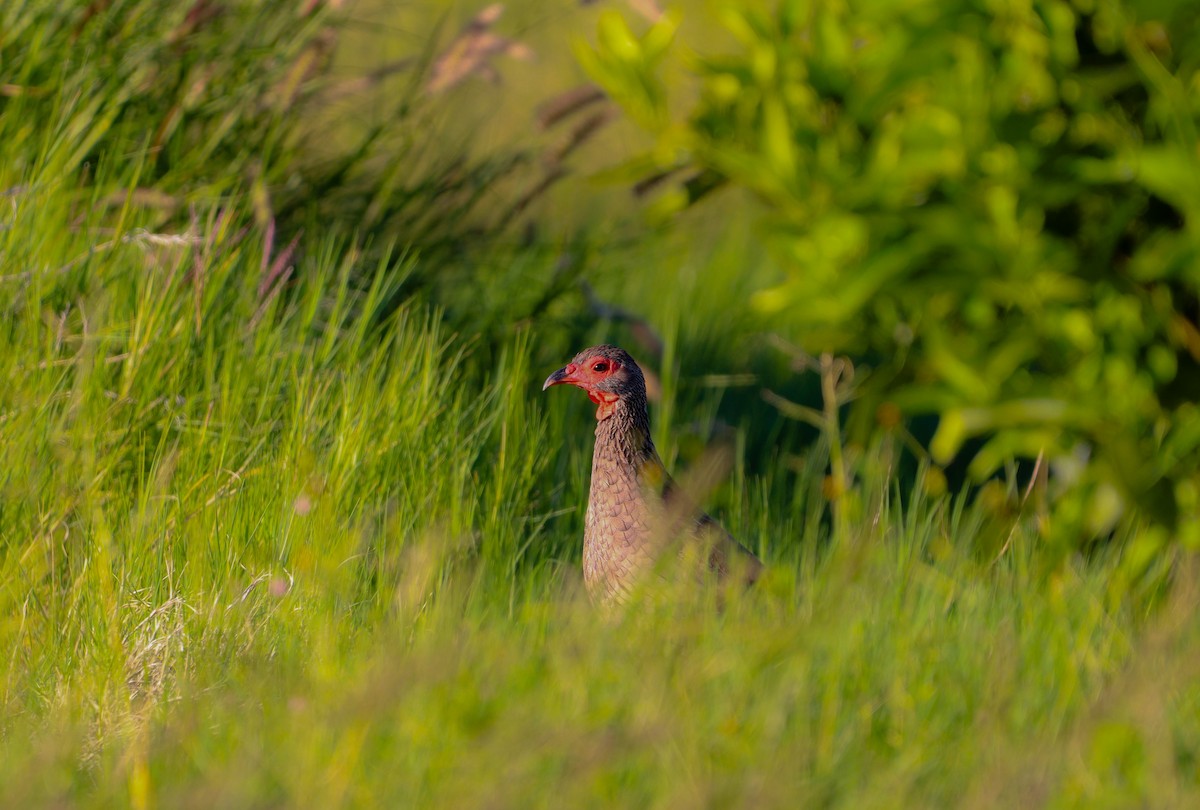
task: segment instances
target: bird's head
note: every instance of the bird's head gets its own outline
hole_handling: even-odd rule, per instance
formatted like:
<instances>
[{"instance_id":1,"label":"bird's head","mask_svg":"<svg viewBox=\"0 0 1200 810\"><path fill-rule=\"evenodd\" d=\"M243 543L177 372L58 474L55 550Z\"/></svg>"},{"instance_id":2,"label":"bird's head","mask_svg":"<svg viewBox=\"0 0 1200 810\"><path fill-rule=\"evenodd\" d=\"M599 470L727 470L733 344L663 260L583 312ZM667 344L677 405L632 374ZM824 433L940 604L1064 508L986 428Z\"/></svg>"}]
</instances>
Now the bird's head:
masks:
<instances>
[{"instance_id":1,"label":"bird's head","mask_svg":"<svg viewBox=\"0 0 1200 810\"><path fill-rule=\"evenodd\" d=\"M558 384L572 384L586 391L590 399L597 404L597 421L603 420L611 416L618 402L624 401L627 405L645 409L646 392L643 374L633 358L624 350L610 345L601 345L586 349L576 355L570 363L550 375L543 384L543 390Z\"/></svg>"}]
</instances>

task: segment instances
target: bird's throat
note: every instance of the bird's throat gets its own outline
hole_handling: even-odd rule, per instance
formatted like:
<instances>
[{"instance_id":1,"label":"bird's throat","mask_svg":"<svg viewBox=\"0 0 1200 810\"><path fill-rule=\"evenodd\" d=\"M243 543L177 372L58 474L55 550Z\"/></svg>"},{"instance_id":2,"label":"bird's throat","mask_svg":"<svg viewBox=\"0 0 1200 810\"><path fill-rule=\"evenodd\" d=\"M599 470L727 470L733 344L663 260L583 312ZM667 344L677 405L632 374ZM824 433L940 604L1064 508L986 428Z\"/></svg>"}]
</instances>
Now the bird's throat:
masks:
<instances>
[{"instance_id":1,"label":"bird's throat","mask_svg":"<svg viewBox=\"0 0 1200 810\"><path fill-rule=\"evenodd\" d=\"M598 405L596 416L597 421L605 420L611 416L620 397L617 393L594 390L587 392L590 399Z\"/></svg>"}]
</instances>

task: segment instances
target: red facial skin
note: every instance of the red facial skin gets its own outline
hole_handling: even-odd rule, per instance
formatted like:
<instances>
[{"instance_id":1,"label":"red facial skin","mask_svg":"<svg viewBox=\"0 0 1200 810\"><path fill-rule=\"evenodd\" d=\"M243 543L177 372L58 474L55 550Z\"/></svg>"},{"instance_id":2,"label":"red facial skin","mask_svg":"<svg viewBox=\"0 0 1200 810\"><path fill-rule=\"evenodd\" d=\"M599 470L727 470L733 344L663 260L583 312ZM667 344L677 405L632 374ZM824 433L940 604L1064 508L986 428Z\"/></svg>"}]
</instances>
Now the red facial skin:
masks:
<instances>
[{"instance_id":1,"label":"red facial skin","mask_svg":"<svg viewBox=\"0 0 1200 810\"><path fill-rule=\"evenodd\" d=\"M609 377L619 372L622 367L620 363L601 356L590 356L580 363L571 363L550 376L542 389L561 384L572 384L584 390L592 401L598 405L596 416L598 421L609 417L621 395L613 392L599 390L595 387Z\"/></svg>"}]
</instances>

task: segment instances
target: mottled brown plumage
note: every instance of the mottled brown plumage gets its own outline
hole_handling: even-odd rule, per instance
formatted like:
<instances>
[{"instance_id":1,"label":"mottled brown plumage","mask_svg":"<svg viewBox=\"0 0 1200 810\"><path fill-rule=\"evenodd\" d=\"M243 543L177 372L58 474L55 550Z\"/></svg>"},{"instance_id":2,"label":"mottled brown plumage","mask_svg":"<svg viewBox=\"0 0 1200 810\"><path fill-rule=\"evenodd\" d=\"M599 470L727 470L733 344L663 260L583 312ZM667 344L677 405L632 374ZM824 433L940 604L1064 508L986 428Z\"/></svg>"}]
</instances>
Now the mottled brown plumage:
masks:
<instances>
[{"instance_id":1,"label":"mottled brown plumage","mask_svg":"<svg viewBox=\"0 0 1200 810\"><path fill-rule=\"evenodd\" d=\"M722 579L735 572L752 583L762 571L762 563L707 515L695 508L668 475L651 439L644 376L633 358L621 348L603 345L581 351L568 365L550 375L542 389L559 384L572 384L584 389L598 406L590 492L585 527L583 555L584 577L587 589L595 600L625 602L639 582L654 574L665 575L676 554L665 554L669 549L700 567L694 573L701 576L705 567Z\"/></svg>"}]
</instances>

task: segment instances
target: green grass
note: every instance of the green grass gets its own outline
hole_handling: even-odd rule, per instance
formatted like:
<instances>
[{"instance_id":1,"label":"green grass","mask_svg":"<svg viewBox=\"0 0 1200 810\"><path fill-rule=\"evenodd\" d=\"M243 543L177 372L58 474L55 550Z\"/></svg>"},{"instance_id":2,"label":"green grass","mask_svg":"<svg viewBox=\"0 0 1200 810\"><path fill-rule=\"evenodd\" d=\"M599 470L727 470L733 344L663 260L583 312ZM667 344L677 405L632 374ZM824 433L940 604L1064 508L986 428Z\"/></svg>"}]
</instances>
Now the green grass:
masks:
<instances>
[{"instance_id":1,"label":"green grass","mask_svg":"<svg viewBox=\"0 0 1200 810\"><path fill-rule=\"evenodd\" d=\"M802 441L768 409L701 373L737 370L738 352L761 344L752 319L713 291L746 275L737 246L688 252L661 238L592 260L595 285L613 300L645 313L666 337L665 398L653 411L665 456L685 468L718 418L731 422L740 452L731 477L708 498L728 527L772 565L764 584L717 612L707 591L615 613L596 610L583 595L578 560L591 440L590 409L582 397L540 394L540 380L585 341L629 334L607 324L584 325L569 296L518 322L532 280L552 277L554 250L497 245L472 311L444 312L436 295L404 295L421 257L404 249L309 230L284 276L281 245L236 176L217 183L230 191L170 224L128 202L114 210L95 201L137 187L142 157L105 155L85 183L77 168L88 116L66 100L37 129L13 115L0 117L0 483L0 803L9 806L889 807L1188 806L1200 799L1200 643L1195 569L1181 560L1164 597L1119 587L1120 544L1061 562L1041 548L1036 513L1016 519L980 500L943 495L923 473L905 484L892 475L887 442L849 453L862 510L845 532L832 536L822 489L828 454L824 440ZM622 275L614 267L632 256L657 272Z\"/></svg>"}]
</instances>

